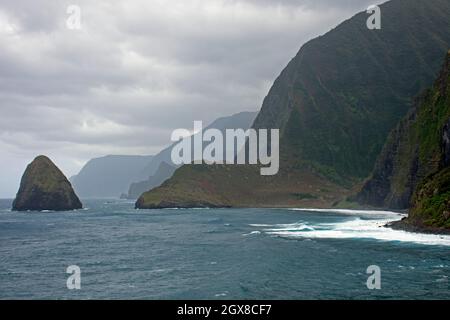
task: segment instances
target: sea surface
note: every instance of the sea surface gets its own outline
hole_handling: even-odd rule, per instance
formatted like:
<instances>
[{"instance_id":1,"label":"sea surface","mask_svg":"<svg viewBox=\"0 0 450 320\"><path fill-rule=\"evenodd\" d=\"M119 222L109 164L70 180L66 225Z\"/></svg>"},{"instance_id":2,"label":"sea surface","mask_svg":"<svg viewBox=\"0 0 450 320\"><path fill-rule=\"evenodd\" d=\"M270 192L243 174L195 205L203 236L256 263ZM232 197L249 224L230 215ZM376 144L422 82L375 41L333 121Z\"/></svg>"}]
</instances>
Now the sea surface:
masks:
<instances>
[{"instance_id":1,"label":"sea surface","mask_svg":"<svg viewBox=\"0 0 450 320\"><path fill-rule=\"evenodd\" d=\"M10 212L11 200L0 200L0 299L450 299L450 236L424 235L391 230L382 226L387 222L401 219L403 215L399 213L374 211L279 209L190 209L168 210L135 210L133 202L114 200L84 200L85 209L71 212ZM81 290L67 289L67 266L78 265L81 271ZM381 274L381 290L368 290L366 283L370 275L365 272L370 265L380 266Z\"/></svg>"}]
</instances>

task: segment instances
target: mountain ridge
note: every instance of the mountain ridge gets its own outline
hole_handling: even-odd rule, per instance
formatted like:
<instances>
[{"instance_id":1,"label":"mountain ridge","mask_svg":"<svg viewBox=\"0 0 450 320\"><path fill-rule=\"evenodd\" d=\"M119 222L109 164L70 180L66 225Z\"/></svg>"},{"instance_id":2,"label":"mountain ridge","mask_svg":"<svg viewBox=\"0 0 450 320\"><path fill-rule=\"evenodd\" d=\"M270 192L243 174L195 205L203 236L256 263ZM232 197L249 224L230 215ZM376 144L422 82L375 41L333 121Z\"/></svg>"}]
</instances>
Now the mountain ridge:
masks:
<instances>
[{"instance_id":1,"label":"mountain ridge","mask_svg":"<svg viewBox=\"0 0 450 320\"><path fill-rule=\"evenodd\" d=\"M450 2L442 0L416 0L393 0L380 5L383 20L381 30L368 30L366 24L367 14L362 11L324 35L306 43L274 82L254 123L253 128L280 128L280 172L278 176L270 179L252 176L253 169L249 168L246 174L242 168L226 169L220 173L214 168L195 168L179 170L162 187L142 196L149 201L138 201L137 206L142 208L169 204L174 207L183 192L191 196L182 202L205 204L205 198L214 199L214 206L220 199L224 206L259 205L283 206L288 205L329 207L345 199L360 182L370 174L389 133L412 106L413 97L432 83L441 63L441 58L450 46ZM267 183L273 185L273 191L261 200L250 189L265 192ZM236 188L253 199L244 199L233 193ZM311 194L297 202L293 194ZM210 174L229 181L211 181ZM225 191L219 184L230 185ZM298 185L296 180L303 180L303 185ZM277 193L284 189L283 197ZM242 176L252 180L247 183ZM220 189L221 194L211 194ZM199 190L193 193L188 188ZM169 189L177 190L176 194Z\"/></svg>"},{"instance_id":2,"label":"mountain ridge","mask_svg":"<svg viewBox=\"0 0 450 320\"><path fill-rule=\"evenodd\" d=\"M138 179L141 171L154 156L126 155L109 155L91 159L85 164L78 174L70 178L74 188L79 195L84 198L114 198L119 197L122 193L126 193L130 184L137 179Z\"/></svg>"}]
</instances>

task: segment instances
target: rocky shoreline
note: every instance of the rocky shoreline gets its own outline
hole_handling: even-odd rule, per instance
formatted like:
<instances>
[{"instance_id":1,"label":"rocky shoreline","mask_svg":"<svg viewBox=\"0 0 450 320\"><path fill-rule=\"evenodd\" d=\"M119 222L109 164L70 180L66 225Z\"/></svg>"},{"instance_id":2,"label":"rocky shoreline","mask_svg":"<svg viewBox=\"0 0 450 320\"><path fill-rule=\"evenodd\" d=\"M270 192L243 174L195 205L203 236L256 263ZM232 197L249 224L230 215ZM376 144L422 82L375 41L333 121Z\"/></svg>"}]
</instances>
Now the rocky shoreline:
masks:
<instances>
[{"instance_id":1,"label":"rocky shoreline","mask_svg":"<svg viewBox=\"0 0 450 320\"><path fill-rule=\"evenodd\" d=\"M385 225L385 227L397 230L405 231L415 233L431 234L442 235L450 235L450 230L448 229L432 227L426 226L421 223L414 223L414 224L409 221L407 217L406 217L401 220L389 223Z\"/></svg>"}]
</instances>

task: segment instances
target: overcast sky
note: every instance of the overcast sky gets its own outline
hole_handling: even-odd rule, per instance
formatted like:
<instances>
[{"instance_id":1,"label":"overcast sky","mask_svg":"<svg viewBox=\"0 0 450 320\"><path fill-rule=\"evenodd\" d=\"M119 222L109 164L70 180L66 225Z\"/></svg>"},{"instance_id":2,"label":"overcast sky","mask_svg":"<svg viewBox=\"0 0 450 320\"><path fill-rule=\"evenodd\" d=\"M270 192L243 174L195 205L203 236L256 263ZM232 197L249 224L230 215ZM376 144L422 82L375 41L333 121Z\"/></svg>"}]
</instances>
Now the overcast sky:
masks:
<instances>
[{"instance_id":1,"label":"overcast sky","mask_svg":"<svg viewBox=\"0 0 450 320\"><path fill-rule=\"evenodd\" d=\"M24 168L37 154L49 155L68 177L76 173L88 159L109 154L154 154L169 142L171 131L176 128L192 128L194 120L203 120L206 124L219 117L242 111L258 111L273 81L305 42L328 31L342 21L367 8L374 0L130 0L76 0L68 1L42 0L1 0L0 8L0 198L15 196ZM68 5L78 5L81 10L81 30L72 30L67 27Z\"/></svg>"}]
</instances>

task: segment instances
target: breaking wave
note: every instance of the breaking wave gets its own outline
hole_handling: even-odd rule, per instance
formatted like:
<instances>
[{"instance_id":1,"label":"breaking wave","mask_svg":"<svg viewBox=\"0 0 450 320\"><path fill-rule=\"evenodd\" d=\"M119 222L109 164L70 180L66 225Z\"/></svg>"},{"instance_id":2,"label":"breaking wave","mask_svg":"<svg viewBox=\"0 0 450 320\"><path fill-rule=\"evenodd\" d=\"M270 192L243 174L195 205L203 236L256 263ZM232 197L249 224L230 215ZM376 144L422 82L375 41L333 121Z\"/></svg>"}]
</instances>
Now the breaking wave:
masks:
<instances>
[{"instance_id":1,"label":"breaking wave","mask_svg":"<svg viewBox=\"0 0 450 320\"><path fill-rule=\"evenodd\" d=\"M342 214L342 220L336 222L324 223L314 223L306 221L297 222L290 224L276 224L270 225L252 224L251 227L260 227L265 234L286 238L331 239L373 239L381 241L411 242L417 244L450 246L450 235L427 234L415 233L392 229L384 226L389 223L400 220L406 214L386 211L354 210L345 210L337 209L333 210L313 209L292 209L290 210L313 212L335 213Z\"/></svg>"}]
</instances>

